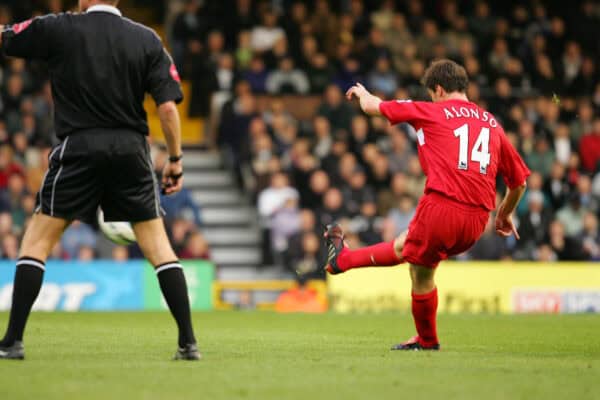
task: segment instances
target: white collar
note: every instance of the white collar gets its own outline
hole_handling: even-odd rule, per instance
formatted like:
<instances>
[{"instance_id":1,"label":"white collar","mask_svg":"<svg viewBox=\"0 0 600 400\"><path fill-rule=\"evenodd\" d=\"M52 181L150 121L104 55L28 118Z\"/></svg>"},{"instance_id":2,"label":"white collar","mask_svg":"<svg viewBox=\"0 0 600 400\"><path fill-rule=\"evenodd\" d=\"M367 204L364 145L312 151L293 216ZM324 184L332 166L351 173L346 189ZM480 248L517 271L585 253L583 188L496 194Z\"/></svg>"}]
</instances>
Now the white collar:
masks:
<instances>
[{"instance_id":1,"label":"white collar","mask_svg":"<svg viewBox=\"0 0 600 400\"><path fill-rule=\"evenodd\" d=\"M87 9L86 13L97 12L107 12L118 16L122 16L122 14L119 9L113 6L102 4L98 4L92 6Z\"/></svg>"}]
</instances>

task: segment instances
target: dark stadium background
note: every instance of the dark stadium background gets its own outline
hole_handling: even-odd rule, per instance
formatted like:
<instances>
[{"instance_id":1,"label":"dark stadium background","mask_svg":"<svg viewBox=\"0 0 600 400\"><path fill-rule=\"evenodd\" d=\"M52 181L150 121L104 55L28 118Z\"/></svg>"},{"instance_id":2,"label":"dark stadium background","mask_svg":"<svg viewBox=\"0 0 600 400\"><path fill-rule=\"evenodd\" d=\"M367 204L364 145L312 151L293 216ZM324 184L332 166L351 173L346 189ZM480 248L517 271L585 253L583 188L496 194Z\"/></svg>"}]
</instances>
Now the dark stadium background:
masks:
<instances>
[{"instance_id":1,"label":"dark stadium background","mask_svg":"<svg viewBox=\"0 0 600 400\"><path fill-rule=\"evenodd\" d=\"M598 58L600 54L600 7L593 1L323 1L230 1L168 2L124 0L120 4L126 15L154 27L170 46L188 97L183 106L188 189L174 199L164 199L170 234L180 258L211 259L222 268L250 265L258 267L276 265L305 277L321 277L323 225L335 219L344 221L351 246L390 240L407 226L425 182L417 160L413 129L409 125L390 126L380 118L367 118L341 96L357 80L384 98L427 98L418 82L424 69L432 59L447 57L465 64L471 79L468 94L471 100L493 112L533 172L528 182L528 191L518 209L520 240L498 238L489 229L477 245L460 259L571 260L600 260L598 220L600 193L600 88ZM0 257L15 260L21 235L34 207L34 198L47 164L47 154L57 142L53 132L52 105L45 69L41 63L2 58L0 73ZM54 251L53 258L67 260L105 258L120 260L140 257L136 248L115 247L98 234L97 227L74 224ZM48 1L0 1L0 23L5 24L45 13L71 9L75 2ZM165 159L159 144L160 132L154 129L152 135L158 172ZM153 106L149 103L151 126L156 127Z\"/></svg>"}]
</instances>

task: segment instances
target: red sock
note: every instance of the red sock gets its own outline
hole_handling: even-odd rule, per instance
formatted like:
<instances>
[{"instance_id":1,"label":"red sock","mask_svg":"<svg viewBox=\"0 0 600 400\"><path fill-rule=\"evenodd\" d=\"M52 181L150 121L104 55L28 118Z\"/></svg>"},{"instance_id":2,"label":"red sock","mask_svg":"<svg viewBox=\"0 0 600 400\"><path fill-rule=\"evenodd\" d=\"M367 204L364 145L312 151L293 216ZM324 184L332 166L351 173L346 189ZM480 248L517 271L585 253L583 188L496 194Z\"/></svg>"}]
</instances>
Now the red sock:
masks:
<instances>
[{"instance_id":1,"label":"red sock","mask_svg":"<svg viewBox=\"0 0 600 400\"><path fill-rule=\"evenodd\" d=\"M412 312L416 328L419 338L419 343L423 346L430 346L439 344L436 326L436 318L438 302L438 296L437 287L434 290L426 294L418 294L412 293Z\"/></svg>"},{"instance_id":2,"label":"red sock","mask_svg":"<svg viewBox=\"0 0 600 400\"><path fill-rule=\"evenodd\" d=\"M394 241L390 242L385 242L355 250L351 250L346 248L341 252L338 258L338 266L344 271L354 268L378 266L394 266L399 264L403 261L396 254L394 247Z\"/></svg>"}]
</instances>

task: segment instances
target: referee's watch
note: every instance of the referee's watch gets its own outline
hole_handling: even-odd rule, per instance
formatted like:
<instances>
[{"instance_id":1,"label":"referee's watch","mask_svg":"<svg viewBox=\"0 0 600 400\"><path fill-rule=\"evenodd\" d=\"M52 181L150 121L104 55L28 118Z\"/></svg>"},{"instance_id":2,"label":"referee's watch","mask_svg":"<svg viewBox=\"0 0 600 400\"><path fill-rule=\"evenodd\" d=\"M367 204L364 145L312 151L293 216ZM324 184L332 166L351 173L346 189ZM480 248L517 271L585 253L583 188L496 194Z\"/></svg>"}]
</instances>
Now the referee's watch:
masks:
<instances>
[{"instance_id":1,"label":"referee's watch","mask_svg":"<svg viewBox=\"0 0 600 400\"><path fill-rule=\"evenodd\" d=\"M182 160L183 154L180 154L176 156L170 156L169 158L169 162L174 163L179 161Z\"/></svg>"}]
</instances>

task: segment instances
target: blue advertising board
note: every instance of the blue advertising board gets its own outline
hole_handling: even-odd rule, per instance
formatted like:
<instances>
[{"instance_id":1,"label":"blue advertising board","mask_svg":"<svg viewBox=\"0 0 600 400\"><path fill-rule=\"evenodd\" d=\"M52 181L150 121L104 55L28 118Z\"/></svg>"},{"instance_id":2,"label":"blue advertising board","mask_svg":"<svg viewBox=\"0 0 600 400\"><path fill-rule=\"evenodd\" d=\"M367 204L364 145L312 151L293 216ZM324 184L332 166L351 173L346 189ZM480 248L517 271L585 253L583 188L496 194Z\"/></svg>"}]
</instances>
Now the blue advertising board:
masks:
<instances>
[{"instance_id":1,"label":"blue advertising board","mask_svg":"<svg viewBox=\"0 0 600 400\"><path fill-rule=\"evenodd\" d=\"M105 310L140 310L144 308L144 269L149 267L141 261L118 263L111 261L76 262L48 261L43 286L33 310L52 311L56 310L69 311L88 310L92 311ZM0 310L6 310L10 308L15 267L14 262L2 261L0 265Z\"/></svg>"},{"instance_id":2,"label":"blue advertising board","mask_svg":"<svg viewBox=\"0 0 600 400\"><path fill-rule=\"evenodd\" d=\"M49 261L46 266L43 285L33 310L46 311L114 311L137 310L161 310L166 309L152 266L144 260L117 262L109 260L99 260L88 262L66 261ZM190 302L193 310L212 310L212 287L215 275L215 266L210 262L202 260L187 260L182 262L188 283ZM10 309L15 265L14 261L0 261L0 311Z\"/></svg>"}]
</instances>

